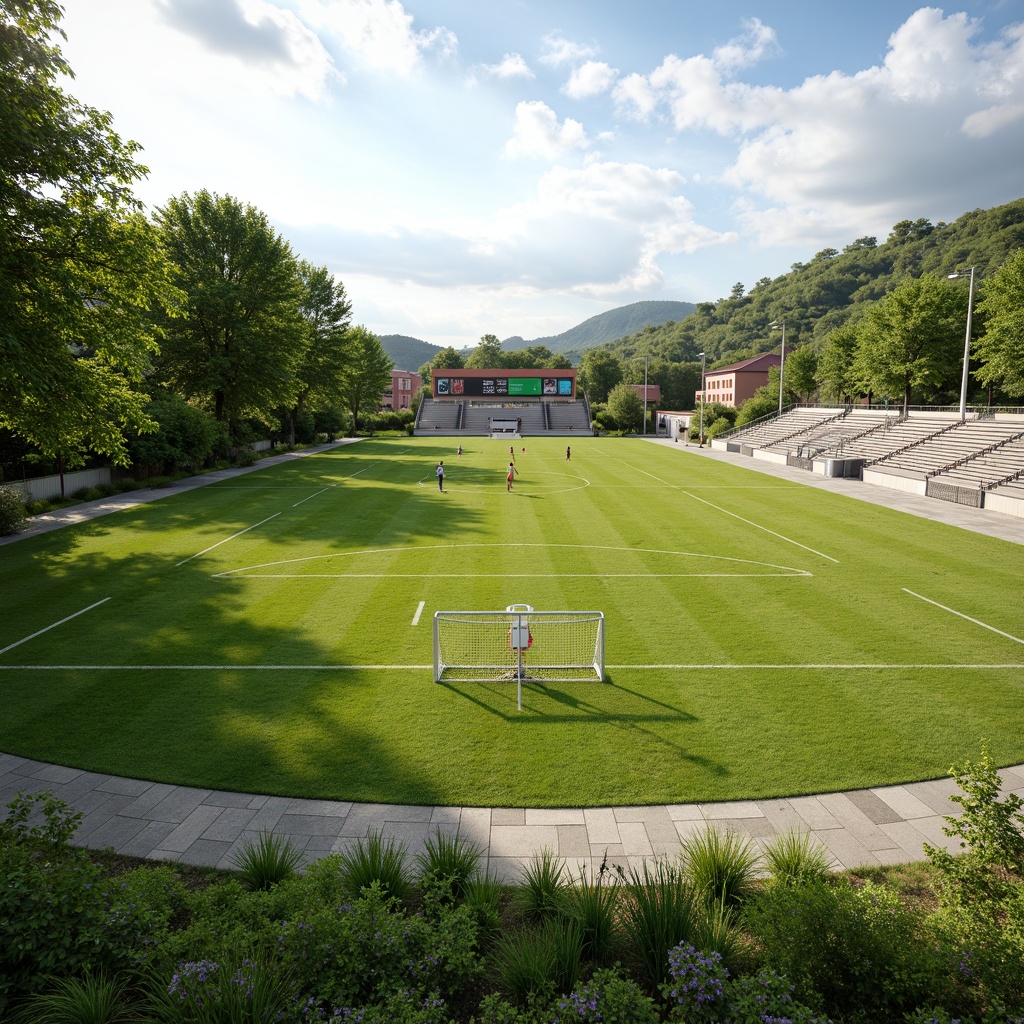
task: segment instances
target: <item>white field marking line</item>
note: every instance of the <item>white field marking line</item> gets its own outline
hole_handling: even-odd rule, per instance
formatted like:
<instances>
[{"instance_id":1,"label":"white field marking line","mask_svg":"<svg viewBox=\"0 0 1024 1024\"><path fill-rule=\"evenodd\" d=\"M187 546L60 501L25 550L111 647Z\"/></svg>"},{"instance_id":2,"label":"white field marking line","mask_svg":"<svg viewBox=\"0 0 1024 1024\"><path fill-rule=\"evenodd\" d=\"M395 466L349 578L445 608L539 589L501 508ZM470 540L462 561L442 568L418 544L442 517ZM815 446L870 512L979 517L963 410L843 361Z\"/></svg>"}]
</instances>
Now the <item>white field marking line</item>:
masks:
<instances>
[{"instance_id":1,"label":"white field marking line","mask_svg":"<svg viewBox=\"0 0 1024 1024\"><path fill-rule=\"evenodd\" d=\"M698 664L694 663L660 664L609 664L605 668L615 670L754 671L802 670L809 671L945 670L954 671L977 670L1019 670L1024 668L1024 663L963 664L957 663L914 663L910 664L888 663L843 664L817 663L781 664ZM347 665L337 664L299 665L288 664L276 665L202 665L169 664L165 665L22 665L2 664L0 671L287 671L385 671L428 670L434 666L426 664L390 664Z\"/></svg>"},{"instance_id":2,"label":"white field marking line","mask_svg":"<svg viewBox=\"0 0 1024 1024\"><path fill-rule=\"evenodd\" d=\"M103 599L36 632L1 649L0 654L1 655L24 643L37 637L105 603L111 599L109 597Z\"/></svg>"},{"instance_id":3,"label":"white field marking line","mask_svg":"<svg viewBox=\"0 0 1024 1024\"><path fill-rule=\"evenodd\" d=\"M175 567L179 567L189 561L213 550L223 544L240 536L282 514L279 512L272 515L254 525L242 530L231 536L222 540L211 546L177 563Z\"/></svg>"},{"instance_id":4,"label":"white field marking line","mask_svg":"<svg viewBox=\"0 0 1024 1024\"><path fill-rule=\"evenodd\" d=\"M964 619L1020 644L1024 644L1024 640L998 629L979 620L957 611L925 597L906 588L901 588L905 592L923 601Z\"/></svg>"},{"instance_id":5,"label":"white field marking line","mask_svg":"<svg viewBox=\"0 0 1024 1024\"><path fill-rule=\"evenodd\" d=\"M588 574L572 573L406 573L298 573L286 574L248 573L240 570L216 574L214 578L232 576L248 579L311 579L318 578L341 579L375 579L384 578L439 579L508 578L537 579L547 578L588 579L636 578L637 573L592 573ZM655 579L664 578L737 578L773 579L813 575L800 569L785 573L646 573L643 578Z\"/></svg>"},{"instance_id":6,"label":"white field marking line","mask_svg":"<svg viewBox=\"0 0 1024 1024\"><path fill-rule=\"evenodd\" d=\"M425 606L425 601L420 601L417 608L411 623L414 627L418 625L420 618Z\"/></svg>"},{"instance_id":7,"label":"white field marking line","mask_svg":"<svg viewBox=\"0 0 1024 1024\"><path fill-rule=\"evenodd\" d=\"M310 495L291 506L293 508L297 507L307 501L336 486L337 485L332 484Z\"/></svg>"},{"instance_id":8,"label":"white field marking line","mask_svg":"<svg viewBox=\"0 0 1024 1024\"><path fill-rule=\"evenodd\" d=\"M736 514L692 493L677 485L664 480L621 459L614 459L635 471L647 476L668 487L675 489L688 496L740 521L759 529L775 537L835 563L839 565L839 560L807 546Z\"/></svg>"},{"instance_id":9,"label":"white field marking line","mask_svg":"<svg viewBox=\"0 0 1024 1024\"><path fill-rule=\"evenodd\" d=\"M412 665L389 665L385 664L361 665L320 664L316 665L180 665L0 665L0 671L4 670L21 669L33 671L361 671L378 670L383 671L428 670L434 666L428 664Z\"/></svg>"},{"instance_id":10,"label":"white field marking line","mask_svg":"<svg viewBox=\"0 0 1024 1024\"><path fill-rule=\"evenodd\" d=\"M363 468L356 472L351 474L344 479L350 479L355 477L368 470L373 468L379 464L379 461L372 464Z\"/></svg>"},{"instance_id":11,"label":"white field marking line","mask_svg":"<svg viewBox=\"0 0 1024 1024\"><path fill-rule=\"evenodd\" d=\"M813 576L811 572L793 567L730 556L719 556L706 553L616 546L572 544L512 543L485 542L480 543L409 546L369 549L301 557L246 566L213 574L213 578L247 575L255 570L335 558L417 551L444 550L461 552L469 548L528 548L551 549L556 548L636 553L669 556L689 557L759 566L779 570L782 575ZM636 576L636 572L622 575ZM350 575L344 573L328 575ZM734 574L715 574L729 576Z\"/></svg>"}]
</instances>

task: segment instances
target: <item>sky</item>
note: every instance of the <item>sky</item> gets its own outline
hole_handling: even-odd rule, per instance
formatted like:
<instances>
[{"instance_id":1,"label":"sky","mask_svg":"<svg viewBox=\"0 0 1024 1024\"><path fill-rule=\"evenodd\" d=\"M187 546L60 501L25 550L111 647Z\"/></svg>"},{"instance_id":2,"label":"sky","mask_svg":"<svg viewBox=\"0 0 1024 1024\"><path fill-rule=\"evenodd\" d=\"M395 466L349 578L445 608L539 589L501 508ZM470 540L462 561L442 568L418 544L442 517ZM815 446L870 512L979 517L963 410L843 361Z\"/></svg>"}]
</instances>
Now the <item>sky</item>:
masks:
<instances>
[{"instance_id":1,"label":"sky","mask_svg":"<svg viewBox=\"0 0 1024 1024\"><path fill-rule=\"evenodd\" d=\"M884 241L895 222L923 217L935 223L1024 197L1024 0L965 0L947 9L894 0L438 0L65 0L63 52L77 76L68 89L81 101L112 113L116 132L141 144L149 175L134 191L151 211L181 193L206 189L259 208L300 257L328 268L345 284L355 320L380 335L401 333L439 345L473 346L483 334L536 338L559 334L597 313L640 300L713 301L781 274L825 248L840 249L866 235Z\"/></svg>"}]
</instances>

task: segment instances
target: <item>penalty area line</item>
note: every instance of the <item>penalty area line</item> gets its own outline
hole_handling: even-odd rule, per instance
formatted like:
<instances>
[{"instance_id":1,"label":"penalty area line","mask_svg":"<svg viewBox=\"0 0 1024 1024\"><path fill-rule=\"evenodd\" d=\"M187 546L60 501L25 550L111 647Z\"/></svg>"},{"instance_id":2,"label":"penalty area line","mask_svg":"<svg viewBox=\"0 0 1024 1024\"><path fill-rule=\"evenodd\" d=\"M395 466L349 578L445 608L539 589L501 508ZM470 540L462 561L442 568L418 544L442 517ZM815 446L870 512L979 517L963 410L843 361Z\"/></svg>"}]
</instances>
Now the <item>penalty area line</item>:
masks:
<instances>
[{"instance_id":1,"label":"penalty area line","mask_svg":"<svg viewBox=\"0 0 1024 1024\"><path fill-rule=\"evenodd\" d=\"M1 655L24 643L37 637L105 603L111 599L109 597L103 599L36 632L1 649L0 654Z\"/></svg>"},{"instance_id":2,"label":"penalty area line","mask_svg":"<svg viewBox=\"0 0 1024 1024\"><path fill-rule=\"evenodd\" d=\"M320 490L293 504L291 507L294 508L336 486L332 484L325 487Z\"/></svg>"},{"instance_id":3,"label":"penalty area line","mask_svg":"<svg viewBox=\"0 0 1024 1024\"><path fill-rule=\"evenodd\" d=\"M177 563L175 567L179 567L189 561L201 556L230 541L250 531L280 515L282 513L275 513L256 524L240 531Z\"/></svg>"},{"instance_id":4,"label":"penalty area line","mask_svg":"<svg viewBox=\"0 0 1024 1024\"><path fill-rule=\"evenodd\" d=\"M1004 637L1020 644L1024 644L1024 639L1014 636L986 623L927 598L904 587L902 590L912 596L952 614L971 622Z\"/></svg>"},{"instance_id":5,"label":"penalty area line","mask_svg":"<svg viewBox=\"0 0 1024 1024\"><path fill-rule=\"evenodd\" d=\"M417 626L420 620L420 618L425 606L425 601L420 601L411 622L411 626Z\"/></svg>"}]
</instances>

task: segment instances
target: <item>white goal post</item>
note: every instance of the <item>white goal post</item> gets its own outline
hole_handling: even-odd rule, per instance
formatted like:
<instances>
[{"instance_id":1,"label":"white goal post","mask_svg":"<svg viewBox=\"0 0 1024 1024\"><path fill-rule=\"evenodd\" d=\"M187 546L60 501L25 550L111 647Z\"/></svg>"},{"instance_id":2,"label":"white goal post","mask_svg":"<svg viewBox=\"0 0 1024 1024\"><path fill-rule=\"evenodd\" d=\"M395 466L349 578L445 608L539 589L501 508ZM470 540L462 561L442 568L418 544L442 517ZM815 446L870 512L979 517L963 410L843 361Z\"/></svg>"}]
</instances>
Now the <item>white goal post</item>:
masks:
<instances>
[{"instance_id":1,"label":"white goal post","mask_svg":"<svg viewBox=\"0 0 1024 1024\"><path fill-rule=\"evenodd\" d=\"M604 613L597 611L537 611L520 604L504 611L437 611L434 616L434 681L527 681L548 682L571 681L604 681Z\"/></svg>"}]
</instances>

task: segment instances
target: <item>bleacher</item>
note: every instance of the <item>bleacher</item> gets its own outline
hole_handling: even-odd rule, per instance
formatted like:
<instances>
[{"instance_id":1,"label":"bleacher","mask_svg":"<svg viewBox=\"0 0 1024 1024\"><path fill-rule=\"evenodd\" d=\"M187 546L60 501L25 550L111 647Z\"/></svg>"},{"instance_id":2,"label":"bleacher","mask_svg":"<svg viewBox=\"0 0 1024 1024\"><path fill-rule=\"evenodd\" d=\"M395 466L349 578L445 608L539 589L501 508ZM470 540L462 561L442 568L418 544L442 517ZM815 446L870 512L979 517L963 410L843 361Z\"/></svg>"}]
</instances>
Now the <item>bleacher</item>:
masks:
<instances>
[{"instance_id":1,"label":"bleacher","mask_svg":"<svg viewBox=\"0 0 1024 1024\"><path fill-rule=\"evenodd\" d=\"M940 470L932 477L937 481L982 489L991 487L1001 481L1024 474L1024 437L995 443L999 446L967 458L959 463ZM1014 432L1018 434L1024 432L1021 424L1016 424Z\"/></svg>"},{"instance_id":2,"label":"bleacher","mask_svg":"<svg viewBox=\"0 0 1024 1024\"><path fill-rule=\"evenodd\" d=\"M984 419L980 420L955 421L924 439L882 457L872 462L872 469L883 470L893 468L927 477L966 461L997 445L1003 444L1023 431L1020 423ZM934 426L938 421L931 421Z\"/></svg>"},{"instance_id":3,"label":"bleacher","mask_svg":"<svg viewBox=\"0 0 1024 1024\"><path fill-rule=\"evenodd\" d=\"M853 410L842 416L825 420L789 437L768 445L771 450L780 451L803 458L832 457L841 453L845 457L856 457L851 454L850 445L861 437L895 422L899 414L878 410Z\"/></svg>"},{"instance_id":4,"label":"bleacher","mask_svg":"<svg viewBox=\"0 0 1024 1024\"><path fill-rule=\"evenodd\" d=\"M573 433L577 432L590 433L589 413L586 404L580 400L572 402L546 402L548 417L548 431L555 433Z\"/></svg>"},{"instance_id":5,"label":"bleacher","mask_svg":"<svg viewBox=\"0 0 1024 1024\"><path fill-rule=\"evenodd\" d=\"M843 408L824 408L799 406L787 411L783 415L735 432L731 432L720 439L731 445L739 445L752 448L765 448L788 440L843 415ZM697 421L695 417L691 422L691 431Z\"/></svg>"},{"instance_id":6,"label":"bleacher","mask_svg":"<svg viewBox=\"0 0 1024 1024\"><path fill-rule=\"evenodd\" d=\"M417 417L415 430L420 431L443 430L449 433L455 432L458 428L463 403L447 401L443 402L425 397L421 404Z\"/></svg>"}]
</instances>

